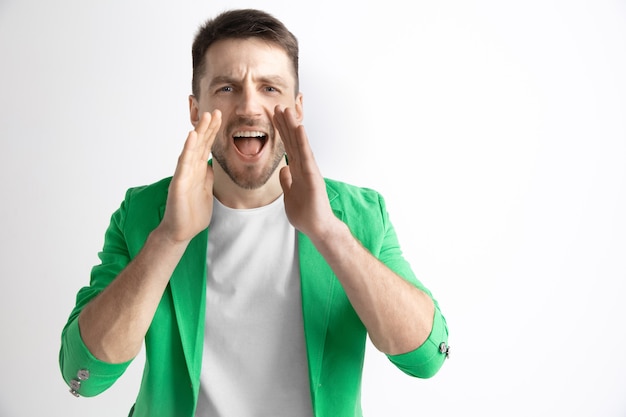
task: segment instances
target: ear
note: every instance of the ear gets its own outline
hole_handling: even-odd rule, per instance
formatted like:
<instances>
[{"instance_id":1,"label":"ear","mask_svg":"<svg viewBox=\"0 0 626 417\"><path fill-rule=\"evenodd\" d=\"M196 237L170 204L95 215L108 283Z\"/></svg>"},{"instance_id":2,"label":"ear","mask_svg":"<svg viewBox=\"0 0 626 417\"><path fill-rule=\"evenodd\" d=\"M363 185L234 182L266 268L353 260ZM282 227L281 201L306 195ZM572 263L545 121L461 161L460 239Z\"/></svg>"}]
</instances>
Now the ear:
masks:
<instances>
[{"instance_id":1,"label":"ear","mask_svg":"<svg viewBox=\"0 0 626 417\"><path fill-rule=\"evenodd\" d=\"M300 123L302 123L304 117L303 108L303 95L300 91L297 96L295 102L295 108L297 120Z\"/></svg>"},{"instance_id":2,"label":"ear","mask_svg":"<svg viewBox=\"0 0 626 417\"><path fill-rule=\"evenodd\" d=\"M199 120L199 108L197 100L194 95L189 95L189 108L190 120L191 124L195 127Z\"/></svg>"}]
</instances>

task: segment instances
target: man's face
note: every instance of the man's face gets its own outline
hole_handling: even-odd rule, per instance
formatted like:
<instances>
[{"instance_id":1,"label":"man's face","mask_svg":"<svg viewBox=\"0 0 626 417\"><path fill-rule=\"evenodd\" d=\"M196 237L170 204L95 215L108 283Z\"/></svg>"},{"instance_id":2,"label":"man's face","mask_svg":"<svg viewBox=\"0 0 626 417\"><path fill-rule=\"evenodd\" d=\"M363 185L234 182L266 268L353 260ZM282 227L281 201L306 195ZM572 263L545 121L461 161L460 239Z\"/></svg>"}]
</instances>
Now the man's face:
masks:
<instances>
[{"instance_id":1,"label":"man's face","mask_svg":"<svg viewBox=\"0 0 626 417\"><path fill-rule=\"evenodd\" d=\"M196 123L203 112L219 109L222 113L222 124L212 148L213 158L237 186L247 189L256 189L265 184L275 171L284 156L284 147L279 135L272 123L275 105L296 108L298 119L302 119L302 96L295 91L295 78L290 60L284 50L273 44L254 38L246 39L228 39L219 41L210 46L206 54L206 71L200 82L200 97L191 98L190 108L192 123Z\"/></svg>"}]
</instances>

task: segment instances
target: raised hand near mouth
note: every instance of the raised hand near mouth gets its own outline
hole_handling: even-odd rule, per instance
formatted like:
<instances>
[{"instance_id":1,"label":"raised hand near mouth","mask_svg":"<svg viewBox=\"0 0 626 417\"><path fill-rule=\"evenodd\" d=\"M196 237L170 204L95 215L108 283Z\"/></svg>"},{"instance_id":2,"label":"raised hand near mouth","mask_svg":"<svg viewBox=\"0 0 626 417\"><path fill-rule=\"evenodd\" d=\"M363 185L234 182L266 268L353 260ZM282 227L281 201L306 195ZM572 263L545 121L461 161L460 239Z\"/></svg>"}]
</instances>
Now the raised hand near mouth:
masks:
<instances>
[{"instance_id":1,"label":"raised hand near mouth","mask_svg":"<svg viewBox=\"0 0 626 417\"><path fill-rule=\"evenodd\" d=\"M279 132L286 150L289 165L280 170L280 182L283 189L286 213L291 224L307 236L313 241L324 240L332 229L339 221L334 215L330 206L326 190L326 185L317 165L304 128L297 120L294 110L289 108L282 109L276 105L273 120L276 127Z\"/></svg>"},{"instance_id":2,"label":"raised hand near mouth","mask_svg":"<svg viewBox=\"0 0 626 417\"><path fill-rule=\"evenodd\" d=\"M210 113L203 113L194 130L189 133L178 161L174 175L170 184L164 217L159 227L166 237L173 242L187 242L208 226L212 215L213 203L213 185L214 179L213 168L208 164L211 148L221 124L221 113L218 109Z\"/></svg>"}]
</instances>

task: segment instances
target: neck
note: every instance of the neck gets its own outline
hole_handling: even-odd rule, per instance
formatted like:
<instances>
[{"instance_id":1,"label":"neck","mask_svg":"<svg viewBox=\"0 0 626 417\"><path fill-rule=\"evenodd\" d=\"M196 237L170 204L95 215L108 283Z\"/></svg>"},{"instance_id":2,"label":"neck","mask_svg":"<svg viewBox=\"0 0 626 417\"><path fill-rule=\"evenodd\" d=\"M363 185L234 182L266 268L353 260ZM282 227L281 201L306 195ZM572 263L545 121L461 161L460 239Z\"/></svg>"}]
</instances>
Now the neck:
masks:
<instances>
[{"instance_id":1,"label":"neck","mask_svg":"<svg viewBox=\"0 0 626 417\"><path fill-rule=\"evenodd\" d=\"M235 184L232 180L215 160L213 161L214 179L213 194L222 204L228 207L236 209L250 209L265 206L273 202L284 193L280 184L279 175L280 169L287 165L283 158L283 162L279 165L266 183L260 187L255 189L246 189Z\"/></svg>"}]
</instances>

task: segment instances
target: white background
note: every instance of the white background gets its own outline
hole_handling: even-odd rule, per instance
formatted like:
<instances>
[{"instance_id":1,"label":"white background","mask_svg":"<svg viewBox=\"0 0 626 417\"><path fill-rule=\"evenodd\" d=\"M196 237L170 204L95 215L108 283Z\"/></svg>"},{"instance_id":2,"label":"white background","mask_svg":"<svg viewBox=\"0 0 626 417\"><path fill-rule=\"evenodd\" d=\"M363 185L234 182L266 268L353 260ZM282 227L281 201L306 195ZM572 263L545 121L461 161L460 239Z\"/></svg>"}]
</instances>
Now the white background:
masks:
<instances>
[{"instance_id":1,"label":"white background","mask_svg":"<svg viewBox=\"0 0 626 417\"><path fill-rule=\"evenodd\" d=\"M420 279L434 292L449 323L452 357L432 380L407 378L371 347L367 352L362 401L366 416L626 416L626 92L626 2L617 0L557 1L397 1L344 3L336 1L89 1L0 0L0 234L0 335L0 416L126 416L137 391L142 366L140 357L114 387L97 398L73 398L57 370L60 335L79 288L87 283L111 213L118 207L126 188L169 176L190 126L187 111L191 71L190 47L197 25L226 7L260 7L278 16L299 38L301 45L301 88L305 97L305 123L323 174L383 192L405 252Z\"/></svg>"}]
</instances>

